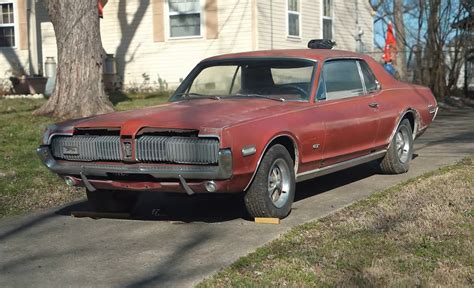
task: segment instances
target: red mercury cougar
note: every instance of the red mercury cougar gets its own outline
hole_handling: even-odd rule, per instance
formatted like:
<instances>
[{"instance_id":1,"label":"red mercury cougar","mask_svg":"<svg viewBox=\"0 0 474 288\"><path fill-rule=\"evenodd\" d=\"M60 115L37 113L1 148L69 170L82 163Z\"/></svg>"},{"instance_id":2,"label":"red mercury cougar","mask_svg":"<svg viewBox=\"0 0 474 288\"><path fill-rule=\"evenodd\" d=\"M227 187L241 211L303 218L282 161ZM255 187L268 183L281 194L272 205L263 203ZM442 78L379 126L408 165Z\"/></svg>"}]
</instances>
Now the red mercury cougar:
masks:
<instances>
[{"instance_id":1,"label":"red mercury cougar","mask_svg":"<svg viewBox=\"0 0 474 288\"><path fill-rule=\"evenodd\" d=\"M136 201L138 192L215 193L243 193L248 213L254 217L284 217L289 214L295 194L295 183L375 160L379 161L381 173L396 174L408 171L413 151L413 141L426 130L435 117L438 109L437 102L428 88L400 82L387 73L380 64L370 57L352 52L325 49L328 41L311 41L310 49L262 51L223 55L206 59L197 65L165 104L132 111L114 113L68 121L48 127L37 151L46 166L65 180L68 185L85 187L90 205L98 211L113 212L130 210Z\"/></svg>"}]
</instances>

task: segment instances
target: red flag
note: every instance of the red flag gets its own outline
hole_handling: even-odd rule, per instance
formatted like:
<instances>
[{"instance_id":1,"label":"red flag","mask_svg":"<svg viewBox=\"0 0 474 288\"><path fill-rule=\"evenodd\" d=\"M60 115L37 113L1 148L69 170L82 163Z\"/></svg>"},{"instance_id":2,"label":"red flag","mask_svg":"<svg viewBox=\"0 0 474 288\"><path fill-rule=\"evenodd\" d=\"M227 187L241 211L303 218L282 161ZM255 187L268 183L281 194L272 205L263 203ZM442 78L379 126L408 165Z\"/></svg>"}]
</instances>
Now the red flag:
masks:
<instances>
[{"instance_id":1,"label":"red flag","mask_svg":"<svg viewBox=\"0 0 474 288\"><path fill-rule=\"evenodd\" d=\"M386 41L385 45L384 50L383 60L386 62L390 62L394 60L394 58L396 51L396 40L393 33L392 23L390 21L388 24L387 30Z\"/></svg>"}]
</instances>

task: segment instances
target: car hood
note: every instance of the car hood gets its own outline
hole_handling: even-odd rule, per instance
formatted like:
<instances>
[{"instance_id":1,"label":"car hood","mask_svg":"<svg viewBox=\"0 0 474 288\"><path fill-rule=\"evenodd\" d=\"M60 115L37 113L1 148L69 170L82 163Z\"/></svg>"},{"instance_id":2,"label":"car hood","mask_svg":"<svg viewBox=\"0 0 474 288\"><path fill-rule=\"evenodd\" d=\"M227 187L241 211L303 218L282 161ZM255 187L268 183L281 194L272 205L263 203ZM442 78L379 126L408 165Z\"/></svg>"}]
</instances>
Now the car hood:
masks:
<instances>
[{"instance_id":1,"label":"car hood","mask_svg":"<svg viewBox=\"0 0 474 288\"><path fill-rule=\"evenodd\" d=\"M142 127L183 129L194 129L199 130L203 128L223 129L229 126L244 122L287 112L305 106L306 102L282 102L266 99L225 99L219 100L205 99L192 100L168 103L153 107L129 111L106 114L78 120L71 124L77 128L121 128L121 135L135 135Z\"/></svg>"}]
</instances>

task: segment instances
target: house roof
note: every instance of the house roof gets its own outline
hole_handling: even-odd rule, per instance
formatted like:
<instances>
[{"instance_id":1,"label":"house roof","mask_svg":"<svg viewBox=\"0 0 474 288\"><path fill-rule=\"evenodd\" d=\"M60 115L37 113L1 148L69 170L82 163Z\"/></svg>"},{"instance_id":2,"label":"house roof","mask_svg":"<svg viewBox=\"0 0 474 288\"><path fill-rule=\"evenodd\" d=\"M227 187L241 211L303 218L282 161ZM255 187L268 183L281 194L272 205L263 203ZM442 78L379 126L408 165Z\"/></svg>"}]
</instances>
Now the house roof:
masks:
<instances>
[{"instance_id":1,"label":"house roof","mask_svg":"<svg viewBox=\"0 0 474 288\"><path fill-rule=\"evenodd\" d=\"M202 61L222 60L234 58L241 58L264 57L280 57L301 58L314 60L321 61L332 58L348 57L349 58L360 58L364 59L369 56L353 52L340 50L324 49L297 49L293 50L275 50L257 51L237 53L227 54L211 57Z\"/></svg>"}]
</instances>

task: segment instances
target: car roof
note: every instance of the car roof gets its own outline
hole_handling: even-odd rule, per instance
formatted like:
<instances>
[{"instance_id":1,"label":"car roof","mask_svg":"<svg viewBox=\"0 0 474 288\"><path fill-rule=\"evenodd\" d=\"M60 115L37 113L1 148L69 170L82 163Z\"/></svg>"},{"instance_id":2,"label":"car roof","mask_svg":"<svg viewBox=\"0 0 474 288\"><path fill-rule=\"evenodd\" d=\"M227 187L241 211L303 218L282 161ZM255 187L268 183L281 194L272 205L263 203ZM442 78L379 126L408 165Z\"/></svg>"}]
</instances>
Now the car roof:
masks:
<instances>
[{"instance_id":1,"label":"car roof","mask_svg":"<svg viewBox=\"0 0 474 288\"><path fill-rule=\"evenodd\" d=\"M287 57L294 58L309 59L318 61L322 61L333 58L357 58L366 59L368 56L354 52L341 50L323 49L293 49L291 50L286 49L282 50L270 50L258 51L246 52L227 54L211 57L202 61L224 60L226 59L241 58L264 57Z\"/></svg>"}]
</instances>

